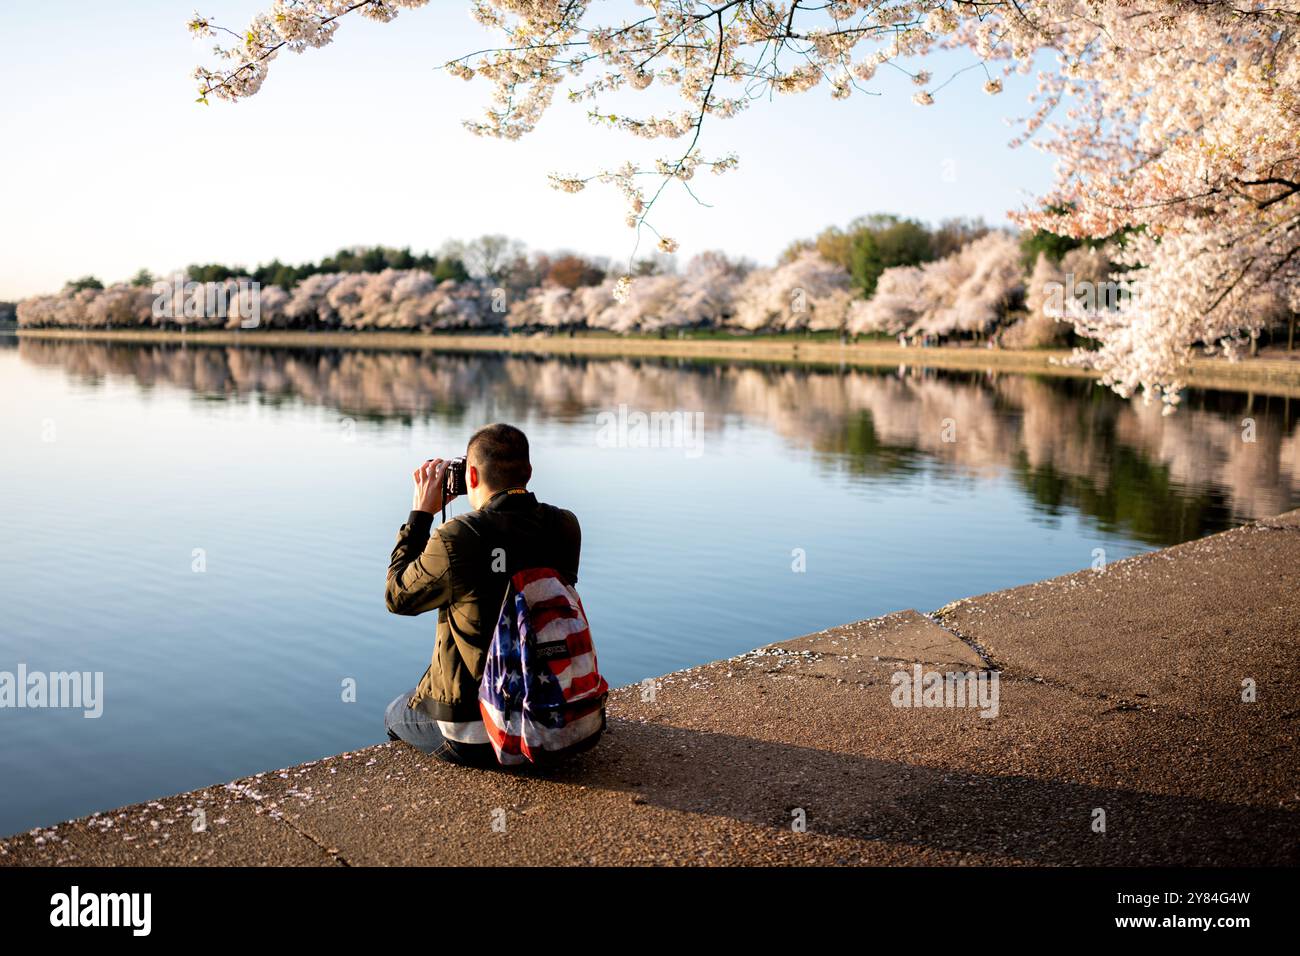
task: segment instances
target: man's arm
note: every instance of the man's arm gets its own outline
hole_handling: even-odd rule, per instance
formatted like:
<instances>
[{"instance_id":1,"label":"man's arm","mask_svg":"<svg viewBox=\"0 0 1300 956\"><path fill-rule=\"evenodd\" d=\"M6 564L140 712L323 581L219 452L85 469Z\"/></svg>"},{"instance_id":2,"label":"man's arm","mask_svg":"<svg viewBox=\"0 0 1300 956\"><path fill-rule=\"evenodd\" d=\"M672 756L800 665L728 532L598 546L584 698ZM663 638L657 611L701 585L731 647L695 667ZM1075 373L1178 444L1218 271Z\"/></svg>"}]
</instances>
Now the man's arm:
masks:
<instances>
[{"instance_id":1,"label":"man's arm","mask_svg":"<svg viewBox=\"0 0 1300 956\"><path fill-rule=\"evenodd\" d=\"M434 512L444 507L443 480L447 465L440 459L432 459L415 468L412 508L407 522L399 530L397 543L391 555L386 587L386 605L391 612L404 615L415 615L444 606L451 600L450 558L444 542L438 534L430 535Z\"/></svg>"},{"instance_id":2,"label":"man's arm","mask_svg":"<svg viewBox=\"0 0 1300 956\"><path fill-rule=\"evenodd\" d=\"M412 511L407 521L399 531L396 545L391 555L386 584L386 603L389 611L403 615L415 615L444 606L451 600L450 559L444 543L438 534L429 534L434 516L426 511Z\"/></svg>"}]
</instances>

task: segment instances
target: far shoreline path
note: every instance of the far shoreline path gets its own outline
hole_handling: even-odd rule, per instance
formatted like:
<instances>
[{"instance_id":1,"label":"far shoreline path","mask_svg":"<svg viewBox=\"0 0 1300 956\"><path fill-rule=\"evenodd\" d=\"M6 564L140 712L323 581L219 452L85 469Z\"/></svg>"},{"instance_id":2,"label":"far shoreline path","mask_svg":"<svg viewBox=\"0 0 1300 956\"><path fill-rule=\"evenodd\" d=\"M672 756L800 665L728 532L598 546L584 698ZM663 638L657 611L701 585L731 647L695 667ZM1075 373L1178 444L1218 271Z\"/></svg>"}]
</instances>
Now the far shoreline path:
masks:
<instances>
[{"instance_id":1,"label":"far shoreline path","mask_svg":"<svg viewBox=\"0 0 1300 956\"><path fill-rule=\"evenodd\" d=\"M953 602L929 616L907 611L829 629L680 672L611 693L610 731L595 750L547 775L452 767L392 742L0 839L0 865L53 865L784 864L1295 865L1300 862L1300 587L1300 509L1213 536L1050 580ZM998 717L984 718L977 708L894 706L892 676L917 668L938 673L999 671Z\"/></svg>"},{"instance_id":2,"label":"far shoreline path","mask_svg":"<svg viewBox=\"0 0 1300 956\"><path fill-rule=\"evenodd\" d=\"M204 331L39 329L18 328L18 338L136 344L218 346L478 352L585 357L655 358L834 365L850 367L920 367L956 370L1034 374L1096 379L1096 373L1060 364L1070 353L1062 350L1005 350L969 346L903 347L889 341L873 340L854 343L795 334L713 337L660 338L646 335L582 334L494 334L240 330L208 330ZM1300 351L1230 361L1216 356L1193 359L1186 381L1192 387L1256 392L1284 397L1300 397L1300 355Z\"/></svg>"}]
</instances>

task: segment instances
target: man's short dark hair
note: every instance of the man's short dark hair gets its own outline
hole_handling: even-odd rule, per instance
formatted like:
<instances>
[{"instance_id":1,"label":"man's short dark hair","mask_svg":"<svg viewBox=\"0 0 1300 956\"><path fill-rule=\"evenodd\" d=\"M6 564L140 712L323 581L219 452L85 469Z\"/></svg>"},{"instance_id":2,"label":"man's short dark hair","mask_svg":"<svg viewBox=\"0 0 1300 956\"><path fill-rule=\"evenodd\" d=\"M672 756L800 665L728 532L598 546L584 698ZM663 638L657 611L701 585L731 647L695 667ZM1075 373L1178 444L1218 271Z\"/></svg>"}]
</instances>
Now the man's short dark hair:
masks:
<instances>
[{"instance_id":1,"label":"man's short dark hair","mask_svg":"<svg viewBox=\"0 0 1300 956\"><path fill-rule=\"evenodd\" d=\"M473 465L479 469L482 479L489 488L498 491L525 486L531 477L528 440L521 430L508 424L494 423L483 427L476 431L470 439L467 448L467 455Z\"/></svg>"}]
</instances>

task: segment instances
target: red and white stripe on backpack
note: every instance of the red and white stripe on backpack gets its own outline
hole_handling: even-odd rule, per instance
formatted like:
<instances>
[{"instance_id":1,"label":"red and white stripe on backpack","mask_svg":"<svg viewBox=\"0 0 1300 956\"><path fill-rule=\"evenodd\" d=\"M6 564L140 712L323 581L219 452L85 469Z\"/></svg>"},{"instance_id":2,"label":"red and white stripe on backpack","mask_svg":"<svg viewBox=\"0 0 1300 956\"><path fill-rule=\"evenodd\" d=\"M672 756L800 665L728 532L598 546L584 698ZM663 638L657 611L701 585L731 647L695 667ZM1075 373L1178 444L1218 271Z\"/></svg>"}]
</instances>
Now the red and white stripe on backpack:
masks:
<instances>
[{"instance_id":1,"label":"red and white stripe on backpack","mask_svg":"<svg viewBox=\"0 0 1300 956\"><path fill-rule=\"evenodd\" d=\"M605 707L608 685L599 672L587 618L578 593L551 568L536 568L515 573L510 580L489 648L479 691L479 706L493 747L501 764L537 763L592 746L605 727Z\"/></svg>"}]
</instances>

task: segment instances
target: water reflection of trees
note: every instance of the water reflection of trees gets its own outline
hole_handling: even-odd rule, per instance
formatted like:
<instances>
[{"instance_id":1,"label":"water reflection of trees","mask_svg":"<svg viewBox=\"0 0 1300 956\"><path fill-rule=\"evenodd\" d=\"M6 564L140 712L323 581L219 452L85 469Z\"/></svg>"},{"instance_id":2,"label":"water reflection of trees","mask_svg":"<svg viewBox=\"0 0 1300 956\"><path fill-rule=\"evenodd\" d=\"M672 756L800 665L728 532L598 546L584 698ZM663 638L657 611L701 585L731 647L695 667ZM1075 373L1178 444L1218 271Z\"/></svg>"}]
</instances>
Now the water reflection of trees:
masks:
<instances>
[{"instance_id":1,"label":"water reflection of trees","mask_svg":"<svg viewBox=\"0 0 1300 956\"><path fill-rule=\"evenodd\" d=\"M1085 380L920 371L896 372L678 361L339 350L147 346L23 339L18 350L25 361L58 366L84 382L122 375L146 387L173 386L209 397L250 395L267 402L293 400L335 408L346 414L383 420L433 416L464 425L487 418L592 420L594 411L626 403L631 409L698 409L715 435L737 416L762 422L787 439L812 449L824 466L860 476L886 476L934 466L976 474L1010 473L1048 515L1075 509L1154 544L1180 541L1248 519L1281 512L1300 503L1300 440L1290 400L1221 392L1192 392L1174 417L1161 416L1159 407L1121 399ZM1244 417L1255 419L1255 443L1242 441ZM957 441L943 440L946 421L951 419Z\"/></svg>"}]
</instances>

